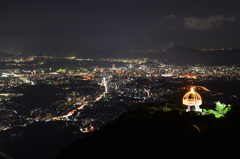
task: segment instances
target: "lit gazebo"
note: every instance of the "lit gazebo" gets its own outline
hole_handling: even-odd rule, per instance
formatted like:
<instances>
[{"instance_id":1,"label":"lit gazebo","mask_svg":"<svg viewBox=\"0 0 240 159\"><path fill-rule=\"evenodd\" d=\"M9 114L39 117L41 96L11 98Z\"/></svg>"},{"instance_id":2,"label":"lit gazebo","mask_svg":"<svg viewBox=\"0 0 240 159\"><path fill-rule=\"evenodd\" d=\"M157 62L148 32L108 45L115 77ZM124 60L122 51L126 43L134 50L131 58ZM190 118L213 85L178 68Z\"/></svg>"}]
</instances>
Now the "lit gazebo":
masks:
<instances>
[{"instance_id":1,"label":"lit gazebo","mask_svg":"<svg viewBox=\"0 0 240 159\"><path fill-rule=\"evenodd\" d=\"M183 98L183 104L188 106L189 107L185 110L188 112L192 109L190 109L191 106L195 106L195 111L202 112L202 109L198 106L202 104L202 99L200 95L196 92L195 92L193 88L191 88L191 91L185 94Z\"/></svg>"}]
</instances>

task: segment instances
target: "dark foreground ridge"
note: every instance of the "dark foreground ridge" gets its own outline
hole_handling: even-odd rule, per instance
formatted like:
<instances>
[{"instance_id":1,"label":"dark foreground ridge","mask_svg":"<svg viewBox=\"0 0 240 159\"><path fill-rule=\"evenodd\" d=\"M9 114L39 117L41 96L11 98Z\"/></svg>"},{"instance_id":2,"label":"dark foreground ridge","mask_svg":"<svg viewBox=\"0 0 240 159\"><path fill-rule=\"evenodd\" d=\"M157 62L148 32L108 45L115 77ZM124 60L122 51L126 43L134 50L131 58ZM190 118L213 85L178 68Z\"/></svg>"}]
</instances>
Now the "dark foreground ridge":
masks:
<instances>
[{"instance_id":1,"label":"dark foreground ridge","mask_svg":"<svg viewBox=\"0 0 240 159\"><path fill-rule=\"evenodd\" d=\"M182 157L187 158L239 158L240 154L239 150L240 146L240 131L238 128L240 121L239 116L239 108L234 108L225 118L217 119L214 116L208 115L203 116L195 114L194 112L188 113L176 111L172 111L164 112L162 108L158 106L142 106L136 110L123 115L115 121L103 127L86 138L79 140L75 143L64 149L57 155L56 159L63 159L94 158L116 158L145 157L174 158L178 158Z\"/></svg>"}]
</instances>

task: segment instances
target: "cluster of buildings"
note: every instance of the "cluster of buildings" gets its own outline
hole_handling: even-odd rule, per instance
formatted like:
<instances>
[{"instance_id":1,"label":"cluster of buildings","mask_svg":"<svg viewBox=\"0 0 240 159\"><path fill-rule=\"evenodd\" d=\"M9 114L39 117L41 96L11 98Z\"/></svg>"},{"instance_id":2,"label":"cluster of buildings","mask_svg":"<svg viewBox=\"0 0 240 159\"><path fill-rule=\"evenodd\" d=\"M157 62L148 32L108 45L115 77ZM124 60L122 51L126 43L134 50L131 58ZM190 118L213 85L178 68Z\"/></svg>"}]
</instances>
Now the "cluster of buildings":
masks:
<instances>
[{"instance_id":1,"label":"cluster of buildings","mask_svg":"<svg viewBox=\"0 0 240 159\"><path fill-rule=\"evenodd\" d=\"M31 56L20 61L5 61L1 63L0 78L0 131L30 124L39 121L45 121L45 122L62 120L66 122L66 128L71 121L75 126L79 127L79 132L88 132L99 128L106 123L111 121L118 117L124 112L130 109L134 109L138 103L150 102L163 103L168 101L167 96L178 93L189 89L193 82L202 82L221 78L225 80L240 80L240 66L178 66L165 64L160 60L152 60L147 58L141 59L83 59L72 57L60 58L46 57L48 56L38 57ZM22 107L27 107L22 103L18 103L18 99L25 95L25 93L35 86L40 85L49 85L59 90L56 94L58 99L49 105L41 107L34 107L34 102L31 111L21 112ZM201 91L205 91L205 94L210 93L208 89L203 87L196 87Z\"/></svg>"}]
</instances>

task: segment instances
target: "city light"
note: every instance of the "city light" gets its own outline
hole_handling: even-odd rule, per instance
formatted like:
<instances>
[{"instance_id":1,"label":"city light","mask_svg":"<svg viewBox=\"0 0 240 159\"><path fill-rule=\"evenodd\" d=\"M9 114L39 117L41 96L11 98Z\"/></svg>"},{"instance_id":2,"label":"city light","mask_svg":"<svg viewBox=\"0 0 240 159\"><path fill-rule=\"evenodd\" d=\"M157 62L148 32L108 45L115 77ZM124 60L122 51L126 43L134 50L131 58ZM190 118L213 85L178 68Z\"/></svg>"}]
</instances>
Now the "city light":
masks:
<instances>
[{"instance_id":1,"label":"city light","mask_svg":"<svg viewBox=\"0 0 240 159\"><path fill-rule=\"evenodd\" d=\"M206 84L213 81L234 82L239 81L240 77L240 67L236 65L230 66L178 65L168 64L163 61L148 58L128 59L115 58L101 59L87 59L67 58L48 56L39 57L35 56L29 65L27 58L22 58L22 62L18 63L12 60L7 62L3 62L3 69L0 70L0 87L1 91L0 98L0 132L16 131L14 128L24 129L35 123L43 122L46 124L60 124L62 129L68 129L75 134L88 133L99 129L106 124L113 121L126 112L133 110L140 105L150 104L151 105L158 105L158 109L165 111L177 110L181 112L191 112L191 108L203 115L213 114L222 118L231 107L227 107L221 111L217 111L223 107L218 106L216 110L206 109L202 112L201 106L203 101L201 95L205 98L204 108L210 104L215 102L208 97L224 98L227 92L217 91L213 86ZM20 136L26 132L17 131L9 135L12 137ZM238 100L239 94L235 92L228 100ZM200 133L200 127L195 124L191 125ZM190 89L190 91L185 94L182 99L182 93ZM77 128L73 131L70 127ZM13 64L21 64L19 66ZM184 106L188 106L186 110ZM14 68L7 68L10 66Z\"/></svg>"}]
</instances>

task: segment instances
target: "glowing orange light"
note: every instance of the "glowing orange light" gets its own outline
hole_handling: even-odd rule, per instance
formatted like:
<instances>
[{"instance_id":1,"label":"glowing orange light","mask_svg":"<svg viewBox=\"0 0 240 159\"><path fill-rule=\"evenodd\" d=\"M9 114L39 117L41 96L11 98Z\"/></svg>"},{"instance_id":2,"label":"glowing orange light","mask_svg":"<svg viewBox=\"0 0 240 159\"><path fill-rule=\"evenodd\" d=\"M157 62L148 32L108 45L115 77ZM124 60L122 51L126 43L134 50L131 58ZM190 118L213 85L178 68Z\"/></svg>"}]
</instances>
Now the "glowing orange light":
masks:
<instances>
[{"instance_id":1,"label":"glowing orange light","mask_svg":"<svg viewBox=\"0 0 240 159\"><path fill-rule=\"evenodd\" d=\"M183 103L184 105L188 105L188 107L187 111L190 111L190 106L195 106L195 110L197 111L201 111L201 108L200 110L199 105L203 104L202 103L202 99L200 95L196 92L195 92L193 87L192 87L190 92L186 93L183 98Z\"/></svg>"},{"instance_id":2,"label":"glowing orange light","mask_svg":"<svg viewBox=\"0 0 240 159\"><path fill-rule=\"evenodd\" d=\"M191 92L194 92L193 86L191 89Z\"/></svg>"}]
</instances>

